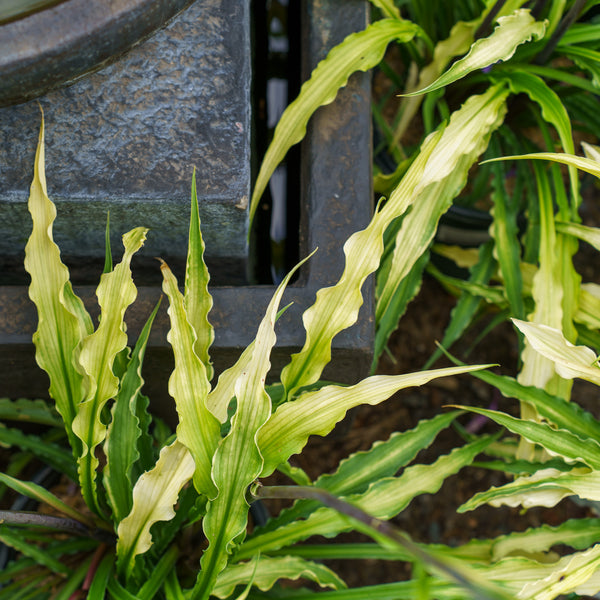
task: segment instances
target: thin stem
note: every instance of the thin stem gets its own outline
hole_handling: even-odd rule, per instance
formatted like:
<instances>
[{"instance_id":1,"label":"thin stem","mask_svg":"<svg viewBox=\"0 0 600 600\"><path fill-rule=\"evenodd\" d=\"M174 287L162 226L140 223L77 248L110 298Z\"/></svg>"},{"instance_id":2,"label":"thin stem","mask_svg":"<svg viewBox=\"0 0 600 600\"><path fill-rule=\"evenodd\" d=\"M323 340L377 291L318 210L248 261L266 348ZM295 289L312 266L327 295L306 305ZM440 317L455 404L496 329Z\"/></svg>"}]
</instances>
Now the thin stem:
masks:
<instances>
[{"instance_id":1,"label":"thin stem","mask_svg":"<svg viewBox=\"0 0 600 600\"><path fill-rule=\"evenodd\" d=\"M114 544L114 538L109 532L99 529L92 530L76 520L68 518L42 514L36 512L24 511L0 510L0 524L45 527L62 531L85 537L89 537L105 543Z\"/></svg>"},{"instance_id":2,"label":"thin stem","mask_svg":"<svg viewBox=\"0 0 600 600\"><path fill-rule=\"evenodd\" d=\"M263 486L258 482L250 488L250 495L255 499L277 498L282 499L313 499L359 522L369 530L373 530L403 547L418 559L440 571L465 588L471 590L475 597L485 599L506 597L494 590L482 590L480 586L474 583L447 563L423 549L412 541L407 535L398 530L387 522L374 517L356 506L331 494L325 490L311 486Z\"/></svg>"}]
</instances>

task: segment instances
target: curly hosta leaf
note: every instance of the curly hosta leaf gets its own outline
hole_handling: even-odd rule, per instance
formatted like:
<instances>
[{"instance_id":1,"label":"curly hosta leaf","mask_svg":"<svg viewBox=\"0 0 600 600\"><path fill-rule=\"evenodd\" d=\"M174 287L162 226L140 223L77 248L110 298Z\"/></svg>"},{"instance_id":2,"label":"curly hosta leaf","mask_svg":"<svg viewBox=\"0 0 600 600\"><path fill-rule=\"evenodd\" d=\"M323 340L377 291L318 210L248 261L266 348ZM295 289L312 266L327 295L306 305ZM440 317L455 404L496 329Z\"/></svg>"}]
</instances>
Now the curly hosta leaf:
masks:
<instances>
[{"instance_id":1,"label":"curly hosta leaf","mask_svg":"<svg viewBox=\"0 0 600 600\"><path fill-rule=\"evenodd\" d=\"M136 556L147 551L152 546L151 526L158 521L167 521L176 516L173 508L178 499L179 493L184 484L190 480L194 472L194 461L186 446L176 441L162 449L158 460L154 468L140 476L133 489L133 504L131 512L120 523L117 530L118 537L117 550L119 572L129 574L133 569Z\"/></svg>"}]
</instances>

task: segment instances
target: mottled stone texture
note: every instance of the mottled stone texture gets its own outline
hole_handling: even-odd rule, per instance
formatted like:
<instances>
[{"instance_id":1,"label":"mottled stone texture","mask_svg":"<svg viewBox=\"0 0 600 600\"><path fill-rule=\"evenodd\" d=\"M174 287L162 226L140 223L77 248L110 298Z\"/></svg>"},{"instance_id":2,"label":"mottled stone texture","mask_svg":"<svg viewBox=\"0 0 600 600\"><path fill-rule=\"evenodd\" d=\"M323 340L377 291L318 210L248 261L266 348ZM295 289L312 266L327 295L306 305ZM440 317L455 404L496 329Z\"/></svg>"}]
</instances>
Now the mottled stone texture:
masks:
<instances>
[{"instance_id":1,"label":"mottled stone texture","mask_svg":"<svg viewBox=\"0 0 600 600\"><path fill-rule=\"evenodd\" d=\"M77 257L103 256L106 213L110 208L113 245L120 248L120 235L134 226L143 225L152 228L142 253L147 256L183 256L186 249L191 178L195 166L200 207L208 256L243 259L246 255L247 210L250 182L250 101L251 69L249 0L198 0L160 31L108 67L40 99L45 114L48 193L59 209L54 235L65 254ZM41 115L36 101L0 110L0 256L19 255L22 251L31 227L26 206Z\"/></svg>"}]
</instances>

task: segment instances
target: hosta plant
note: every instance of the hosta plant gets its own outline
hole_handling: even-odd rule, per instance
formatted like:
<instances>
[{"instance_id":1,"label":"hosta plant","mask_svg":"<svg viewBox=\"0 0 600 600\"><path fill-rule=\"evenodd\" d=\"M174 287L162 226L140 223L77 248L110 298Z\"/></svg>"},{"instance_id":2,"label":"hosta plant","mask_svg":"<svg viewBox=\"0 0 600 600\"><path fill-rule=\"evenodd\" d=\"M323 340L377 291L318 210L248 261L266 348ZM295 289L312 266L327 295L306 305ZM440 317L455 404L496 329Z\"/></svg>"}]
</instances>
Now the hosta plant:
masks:
<instances>
[{"instance_id":1,"label":"hosta plant","mask_svg":"<svg viewBox=\"0 0 600 600\"><path fill-rule=\"evenodd\" d=\"M382 402L399 389L474 369L462 366L397 376L372 376L351 386L317 384L322 370L330 359L331 338L356 320L364 279L375 269L383 249L383 231L403 208L402 199L387 202L364 231L354 234L345 245L346 268L338 284L320 291L314 305L305 312L306 346L291 358L278 383L266 385L280 301L291 273L276 290L254 339L236 362L212 384L210 298L194 185L192 195L189 246L183 291L166 263L160 262L170 325L168 336L176 364L167 384L180 422L173 433L153 423L143 391L142 364L156 307L134 346L129 348L124 316L137 295L130 268L131 259L144 242L148 231L141 227L123 234L123 259L113 267L110 250L96 294L101 316L96 324L73 288L51 233L57 210L47 195L44 167L44 144L42 127L29 200L33 229L26 247L25 267L32 278L29 293L38 310L38 326L33 338L37 362L50 378L49 392L56 412L35 401L1 401L0 413L7 422L28 419L65 434L27 433L18 427L0 427L0 443L23 456L37 456L78 486L82 502L77 505L22 475L25 464L14 455L0 476L1 484L40 503L40 511L3 510L0 515L0 541L16 552L0 574L0 598L154 598L183 599L252 597L297 595L278 584L278 580L304 578L345 598L345 583L332 570L314 560L327 555L327 549L296 544L316 534L330 537L353 528L364 531L380 544L345 546L347 556L367 558L374 555L415 562L435 574L440 589L492 598L507 597L469 568L455 551L418 545L386 523L420 494L436 492L446 478L468 465L492 441L486 437L464 445L428 464L411 464L419 450L429 445L458 415L450 411L345 459L334 473L324 474L314 481L288 461L304 447L310 435L327 435L353 406ZM298 498L298 503L248 532L249 502L268 497ZM381 588L390 597L413 597L419 579ZM298 485L271 487L261 482L277 469ZM494 106L503 93L496 89L473 103ZM429 141L431 157L445 136L440 132Z\"/></svg>"}]
</instances>

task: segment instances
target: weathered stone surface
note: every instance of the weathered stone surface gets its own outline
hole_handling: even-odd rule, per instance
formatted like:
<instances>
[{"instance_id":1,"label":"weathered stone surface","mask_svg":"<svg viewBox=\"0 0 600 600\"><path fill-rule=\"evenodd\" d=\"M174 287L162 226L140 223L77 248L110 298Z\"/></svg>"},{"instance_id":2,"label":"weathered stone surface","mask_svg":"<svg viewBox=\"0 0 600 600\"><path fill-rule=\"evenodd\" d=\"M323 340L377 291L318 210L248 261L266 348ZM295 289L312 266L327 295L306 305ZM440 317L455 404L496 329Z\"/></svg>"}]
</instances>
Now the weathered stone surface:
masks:
<instances>
[{"instance_id":1,"label":"weathered stone surface","mask_svg":"<svg viewBox=\"0 0 600 600\"><path fill-rule=\"evenodd\" d=\"M118 249L120 234L135 226L144 225L152 229L143 252L146 256L182 256L186 248L191 177L195 166L203 230L209 256L246 257L247 205L250 182L250 19L248 1L200 0L190 6L162 30L132 50L115 63L67 87L47 94L39 100L45 112L48 192L59 208L55 236L64 254L78 257L103 256L105 214L110 208L113 244ZM36 101L0 110L0 256L21 254L30 229L26 206L41 115Z\"/></svg>"}]
</instances>

